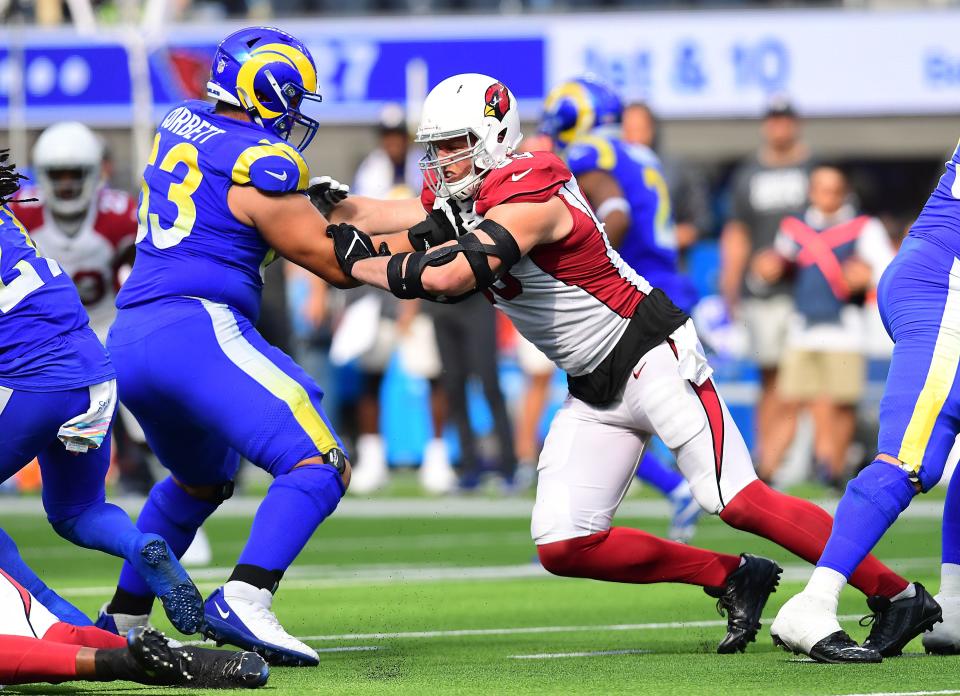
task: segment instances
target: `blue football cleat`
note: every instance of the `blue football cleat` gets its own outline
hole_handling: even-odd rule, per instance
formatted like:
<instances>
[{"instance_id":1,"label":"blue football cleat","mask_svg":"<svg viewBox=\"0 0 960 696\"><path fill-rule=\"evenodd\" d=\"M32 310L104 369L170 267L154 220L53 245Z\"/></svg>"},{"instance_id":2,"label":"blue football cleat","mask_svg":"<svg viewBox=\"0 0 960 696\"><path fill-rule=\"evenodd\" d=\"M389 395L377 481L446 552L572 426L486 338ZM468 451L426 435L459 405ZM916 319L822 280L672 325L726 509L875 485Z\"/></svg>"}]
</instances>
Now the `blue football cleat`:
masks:
<instances>
[{"instance_id":1,"label":"blue football cleat","mask_svg":"<svg viewBox=\"0 0 960 696\"><path fill-rule=\"evenodd\" d=\"M669 498L673 506L673 513L669 530L667 535L670 540L682 543L688 543L695 533L696 525L703 511L692 495L688 484L684 483L677 488L682 489L672 493Z\"/></svg>"},{"instance_id":2,"label":"blue football cleat","mask_svg":"<svg viewBox=\"0 0 960 696\"><path fill-rule=\"evenodd\" d=\"M128 559L154 593L159 598L170 621L177 630L188 635L200 632L203 627L203 600L198 590L163 538L154 534L145 534L147 541L133 558Z\"/></svg>"},{"instance_id":3,"label":"blue football cleat","mask_svg":"<svg viewBox=\"0 0 960 696\"><path fill-rule=\"evenodd\" d=\"M220 644L226 643L257 652L273 665L301 666L314 666L319 664L319 656L313 649L286 632L271 609L273 596L269 590L257 588L239 581L230 581L210 595L205 604L205 624L204 635Z\"/></svg>"}]
</instances>

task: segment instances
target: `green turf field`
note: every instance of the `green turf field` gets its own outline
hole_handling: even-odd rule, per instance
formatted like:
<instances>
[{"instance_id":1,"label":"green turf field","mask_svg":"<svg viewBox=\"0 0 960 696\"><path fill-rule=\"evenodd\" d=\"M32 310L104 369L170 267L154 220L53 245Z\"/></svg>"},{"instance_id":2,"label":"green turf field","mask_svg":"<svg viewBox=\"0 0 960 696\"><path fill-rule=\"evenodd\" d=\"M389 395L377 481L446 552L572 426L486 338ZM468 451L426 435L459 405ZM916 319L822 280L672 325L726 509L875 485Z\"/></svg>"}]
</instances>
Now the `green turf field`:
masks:
<instances>
[{"instance_id":1,"label":"green turf field","mask_svg":"<svg viewBox=\"0 0 960 696\"><path fill-rule=\"evenodd\" d=\"M284 581L274 608L287 628L321 651L321 666L307 669L274 668L267 688L271 694L521 694L532 693L631 694L789 694L960 693L960 659L924 656L918 640L907 648L909 655L874 666L824 666L801 661L771 645L768 620L809 571L804 566L765 541L730 530L713 518L702 523L694 542L726 552L750 551L771 556L786 567L785 580L770 602L761 634L745 655L721 656L714 653L725 624L701 589L684 586L627 586L547 576L534 564L527 517L483 518L418 517L352 518L335 516L324 525ZM91 614L108 598L118 565L110 557L71 547L52 534L41 515L3 515L0 522L20 544L25 557L51 585ZM940 533L935 518L900 520L879 551L894 567L936 592ZM216 567L194 572L199 585L207 592L226 577L249 528L250 518L224 517L208 522ZM122 684L8 687L4 693L186 693L190 690L156 689ZM860 617L867 609L860 594L848 589L841 603L842 614ZM624 519L618 521L663 534L666 519ZM854 619L843 624L855 638L867 635ZM169 632L169 623L158 617L156 624Z\"/></svg>"}]
</instances>

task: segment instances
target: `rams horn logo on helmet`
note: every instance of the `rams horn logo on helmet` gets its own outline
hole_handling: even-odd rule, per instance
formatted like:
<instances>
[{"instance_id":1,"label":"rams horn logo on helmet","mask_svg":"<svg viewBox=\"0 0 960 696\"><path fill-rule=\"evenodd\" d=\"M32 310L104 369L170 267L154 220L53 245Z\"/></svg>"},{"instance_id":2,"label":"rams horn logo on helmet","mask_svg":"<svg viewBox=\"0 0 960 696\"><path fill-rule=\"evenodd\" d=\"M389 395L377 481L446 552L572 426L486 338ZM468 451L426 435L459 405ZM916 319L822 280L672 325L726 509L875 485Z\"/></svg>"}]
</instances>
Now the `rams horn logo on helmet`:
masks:
<instances>
[{"instance_id":1,"label":"rams horn logo on helmet","mask_svg":"<svg viewBox=\"0 0 960 696\"><path fill-rule=\"evenodd\" d=\"M508 90L502 83L497 82L488 87L485 93L485 102L484 117L490 117L491 116L502 122L503 119L510 107L510 98Z\"/></svg>"}]
</instances>

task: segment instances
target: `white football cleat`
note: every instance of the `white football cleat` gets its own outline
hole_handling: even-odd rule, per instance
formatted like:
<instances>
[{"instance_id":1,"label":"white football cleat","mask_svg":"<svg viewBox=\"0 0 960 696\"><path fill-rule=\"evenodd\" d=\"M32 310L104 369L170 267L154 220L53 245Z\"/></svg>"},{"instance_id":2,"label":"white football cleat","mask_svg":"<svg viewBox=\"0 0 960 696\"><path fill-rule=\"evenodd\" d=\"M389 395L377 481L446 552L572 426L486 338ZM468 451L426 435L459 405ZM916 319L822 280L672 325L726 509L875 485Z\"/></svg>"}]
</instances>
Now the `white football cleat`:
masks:
<instances>
[{"instance_id":1,"label":"white football cleat","mask_svg":"<svg viewBox=\"0 0 960 696\"><path fill-rule=\"evenodd\" d=\"M927 653L950 655L960 654L960 595L949 595L938 594L934 598L941 608L943 621L934 625L933 629L923 634L922 643L924 648Z\"/></svg>"},{"instance_id":2,"label":"white football cleat","mask_svg":"<svg viewBox=\"0 0 960 696\"><path fill-rule=\"evenodd\" d=\"M205 605L206 627L203 634L221 644L226 643L259 653L272 665L313 666L319 663L318 654L306 644L287 633L271 610L273 595L268 589L261 589L240 581L228 581L208 598Z\"/></svg>"},{"instance_id":3,"label":"white football cleat","mask_svg":"<svg viewBox=\"0 0 960 696\"><path fill-rule=\"evenodd\" d=\"M385 446L381 435L366 434L358 436L356 446L356 461L352 470L349 489L352 493L364 494L371 493L384 487L389 482L389 471L387 463Z\"/></svg>"},{"instance_id":4,"label":"white football cleat","mask_svg":"<svg viewBox=\"0 0 960 696\"><path fill-rule=\"evenodd\" d=\"M458 480L457 476L449 460L446 444L442 439L436 438L428 442L425 449L422 463L419 472L419 480L422 487L426 492L437 495L449 493L456 488Z\"/></svg>"},{"instance_id":5,"label":"white football cleat","mask_svg":"<svg viewBox=\"0 0 960 696\"><path fill-rule=\"evenodd\" d=\"M180 561L183 566L205 566L210 564L212 560L212 551L209 539L201 527L197 531L193 541L181 557Z\"/></svg>"},{"instance_id":6,"label":"white football cleat","mask_svg":"<svg viewBox=\"0 0 960 696\"><path fill-rule=\"evenodd\" d=\"M816 595L803 591L792 597L781 607L770 629L774 643L792 651L810 655L811 650L821 641L835 633L842 631L836 615L837 602L834 598L823 595Z\"/></svg>"}]
</instances>

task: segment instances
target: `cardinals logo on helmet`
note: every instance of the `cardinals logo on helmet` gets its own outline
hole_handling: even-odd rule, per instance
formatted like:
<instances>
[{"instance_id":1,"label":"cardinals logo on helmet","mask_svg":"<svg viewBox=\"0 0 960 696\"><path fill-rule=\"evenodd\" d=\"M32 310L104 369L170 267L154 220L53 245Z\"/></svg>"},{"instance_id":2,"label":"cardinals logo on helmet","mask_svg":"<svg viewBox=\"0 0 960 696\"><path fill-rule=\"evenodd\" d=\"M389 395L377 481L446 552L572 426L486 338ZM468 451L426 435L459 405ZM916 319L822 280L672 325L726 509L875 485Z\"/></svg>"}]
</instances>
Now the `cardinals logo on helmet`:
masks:
<instances>
[{"instance_id":1,"label":"cardinals logo on helmet","mask_svg":"<svg viewBox=\"0 0 960 696\"><path fill-rule=\"evenodd\" d=\"M484 117L496 117L498 121L502 121L510 107L510 97L507 89L501 82L497 82L488 87L485 93L485 102Z\"/></svg>"}]
</instances>

